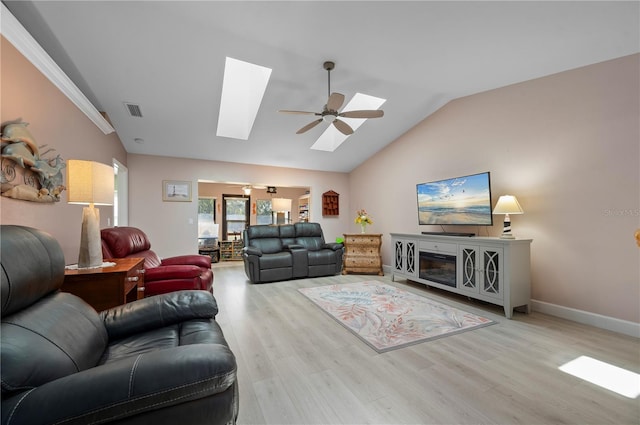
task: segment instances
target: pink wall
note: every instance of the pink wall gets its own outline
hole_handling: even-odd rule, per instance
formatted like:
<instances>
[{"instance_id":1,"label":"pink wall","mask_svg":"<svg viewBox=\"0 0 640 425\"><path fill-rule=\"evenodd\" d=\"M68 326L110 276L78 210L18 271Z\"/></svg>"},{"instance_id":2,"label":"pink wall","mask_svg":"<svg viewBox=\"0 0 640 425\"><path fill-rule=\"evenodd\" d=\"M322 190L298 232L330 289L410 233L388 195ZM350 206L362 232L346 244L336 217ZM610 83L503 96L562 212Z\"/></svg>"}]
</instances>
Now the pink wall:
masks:
<instances>
[{"instance_id":1,"label":"pink wall","mask_svg":"<svg viewBox=\"0 0 640 425\"><path fill-rule=\"evenodd\" d=\"M28 128L38 145L46 144L65 160L72 159L92 160L111 165L113 158L126 165L126 152L115 132L106 136L64 95L42 74L15 49L3 36L1 42L0 82L2 91L1 95L0 122L4 123L20 118L29 124ZM66 263L76 263L80 238L80 228L82 216L82 205L67 205L66 190L62 195L60 202L46 204L0 197L0 223L26 225L42 229L52 234L60 243L64 251ZM107 217L112 217L112 207L102 206L100 209L102 226L107 227Z\"/></svg>"},{"instance_id":2,"label":"pink wall","mask_svg":"<svg viewBox=\"0 0 640 425\"><path fill-rule=\"evenodd\" d=\"M392 262L389 232L416 232L441 229L417 225L415 183L486 171L491 171L493 203L503 194L515 194L525 211L525 215L511 216L515 236L532 238L532 299L638 323L640 319L640 249L635 245L634 232L640 225L640 118L639 54L614 60L454 100L419 124L350 174L351 205L364 205L377 221L371 229L385 234L383 245L385 265ZM502 216L496 216L488 235L497 236L501 233ZM473 229L484 236L486 229Z\"/></svg>"},{"instance_id":3,"label":"pink wall","mask_svg":"<svg viewBox=\"0 0 640 425\"><path fill-rule=\"evenodd\" d=\"M279 187L309 187L311 194L311 221L322 223L325 240L334 240L348 229L351 218L349 203L349 182L347 173L333 173L212 161L171 158L157 156L130 154L128 158L130 198L129 225L144 228L158 254L163 257L197 251L197 184L198 180L221 182L248 182ZM193 202L162 202L162 180L180 180L192 182ZM321 194L329 190L333 190L341 195L341 215L336 218L322 218L321 201Z\"/></svg>"}]
</instances>

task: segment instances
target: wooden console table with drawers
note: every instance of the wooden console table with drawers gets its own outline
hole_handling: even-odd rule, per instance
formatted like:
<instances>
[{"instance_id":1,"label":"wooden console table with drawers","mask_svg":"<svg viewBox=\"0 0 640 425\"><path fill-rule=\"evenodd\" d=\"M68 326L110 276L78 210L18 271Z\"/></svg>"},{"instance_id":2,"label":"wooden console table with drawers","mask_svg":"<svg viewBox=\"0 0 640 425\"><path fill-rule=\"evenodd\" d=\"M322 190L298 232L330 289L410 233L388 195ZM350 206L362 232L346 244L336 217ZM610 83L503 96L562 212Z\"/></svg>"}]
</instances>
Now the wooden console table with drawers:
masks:
<instances>
[{"instance_id":1,"label":"wooden console table with drawers","mask_svg":"<svg viewBox=\"0 0 640 425\"><path fill-rule=\"evenodd\" d=\"M93 307L97 312L144 298L144 258L122 258L120 259L108 259L104 262L114 262L116 266L87 269L65 269L65 276L61 291L71 293L80 297Z\"/></svg>"},{"instance_id":2,"label":"wooden console table with drawers","mask_svg":"<svg viewBox=\"0 0 640 425\"><path fill-rule=\"evenodd\" d=\"M344 245L345 249L343 263L343 269L342 274L354 273L355 274L376 274L381 276L385 275L382 268L381 252L382 234L344 234Z\"/></svg>"}]
</instances>

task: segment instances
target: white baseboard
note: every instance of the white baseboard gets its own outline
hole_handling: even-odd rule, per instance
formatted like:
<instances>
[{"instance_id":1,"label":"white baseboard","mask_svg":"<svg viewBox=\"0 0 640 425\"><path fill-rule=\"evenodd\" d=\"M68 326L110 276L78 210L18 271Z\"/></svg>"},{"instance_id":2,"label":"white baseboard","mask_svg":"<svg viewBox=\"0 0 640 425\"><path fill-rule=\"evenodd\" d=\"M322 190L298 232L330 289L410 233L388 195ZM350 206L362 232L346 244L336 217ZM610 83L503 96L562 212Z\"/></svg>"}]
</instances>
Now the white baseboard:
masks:
<instances>
[{"instance_id":1,"label":"white baseboard","mask_svg":"<svg viewBox=\"0 0 640 425\"><path fill-rule=\"evenodd\" d=\"M640 338L640 323L636 323L598 314L544 302L531 299L531 305L533 310L542 313L547 314L580 323L616 332L638 338Z\"/></svg>"},{"instance_id":2,"label":"white baseboard","mask_svg":"<svg viewBox=\"0 0 640 425\"><path fill-rule=\"evenodd\" d=\"M576 309L531 299L531 306L532 310L542 313L584 324L638 338L640 338L640 323L636 323L598 314ZM383 270L386 275L394 274L391 265L383 265Z\"/></svg>"}]
</instances>

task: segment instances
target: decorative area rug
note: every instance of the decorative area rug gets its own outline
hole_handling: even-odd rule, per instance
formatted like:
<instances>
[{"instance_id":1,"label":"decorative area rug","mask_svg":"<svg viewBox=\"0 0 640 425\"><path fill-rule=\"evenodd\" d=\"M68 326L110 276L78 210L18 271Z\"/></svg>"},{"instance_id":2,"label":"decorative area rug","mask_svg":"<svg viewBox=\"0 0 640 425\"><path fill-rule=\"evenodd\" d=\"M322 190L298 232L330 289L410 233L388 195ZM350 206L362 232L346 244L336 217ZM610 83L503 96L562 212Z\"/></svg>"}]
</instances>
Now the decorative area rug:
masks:
<instances>
[{"instance_id":1,"label":"decorative area rug","mask_svg":"<svg viewBox=\"0 0 640 425\"><path fill-rule=\"evenodd\" d=\"M353 332L376 351L380 353L418 343L494 324L494 321L376 281L365 281L356 283L297 289L304 295L344 326Z\"/></svg>"}]
</instances>

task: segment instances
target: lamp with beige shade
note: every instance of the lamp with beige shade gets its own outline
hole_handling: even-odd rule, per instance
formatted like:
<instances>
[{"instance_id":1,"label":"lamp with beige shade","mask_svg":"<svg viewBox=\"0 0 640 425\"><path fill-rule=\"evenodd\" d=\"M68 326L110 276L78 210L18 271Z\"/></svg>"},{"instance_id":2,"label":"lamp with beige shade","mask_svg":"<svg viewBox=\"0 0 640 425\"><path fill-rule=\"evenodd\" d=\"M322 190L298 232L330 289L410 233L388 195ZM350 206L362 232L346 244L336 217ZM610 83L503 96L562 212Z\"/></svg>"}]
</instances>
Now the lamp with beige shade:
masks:
<instances>
[{"instance_id":1,"label":"lamp with beige shade","mask_svg":"<svg viewBox=\"0 0 640 425\"><path fill-rule=\"evenodd\" d=\"M101 267L103 262L100 232L100 218L99 211L94 205L113 205L114 199L114 171L112 166L92 161L78 160L67 160L67 196L69 204L76 204L89 205L83 209L81 237L78 264L78 269Z\"/></svg>"}]
</instances>

